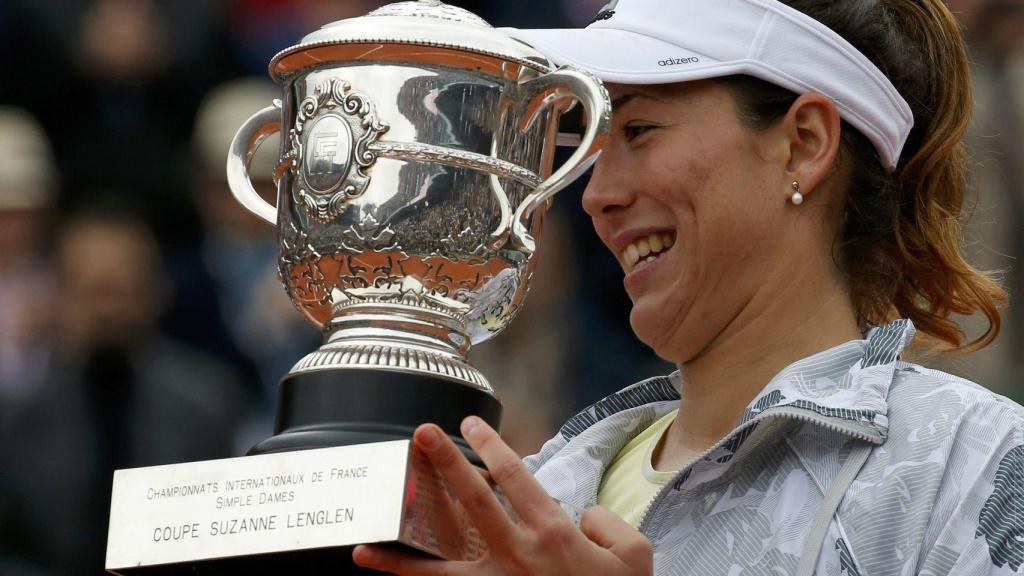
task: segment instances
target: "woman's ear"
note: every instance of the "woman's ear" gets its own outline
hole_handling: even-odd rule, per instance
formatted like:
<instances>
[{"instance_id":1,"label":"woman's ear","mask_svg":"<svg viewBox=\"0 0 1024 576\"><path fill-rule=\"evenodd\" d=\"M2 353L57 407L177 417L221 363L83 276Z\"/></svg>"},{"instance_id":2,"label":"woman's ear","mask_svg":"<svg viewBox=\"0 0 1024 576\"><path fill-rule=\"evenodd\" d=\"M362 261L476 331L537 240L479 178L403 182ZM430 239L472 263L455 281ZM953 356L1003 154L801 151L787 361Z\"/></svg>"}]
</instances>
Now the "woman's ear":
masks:
<instances>
[{"instance_id":1,"label":"woman's ear","mask_svg":"<svg viewBox=\"0 0 1024 576\"><path fill-rule=\"evenodd\" d=\"M799 183L800 189L804 197L811 196L835 168L841 141L841 119L835 104L826 96L815 93L808 93L798 97L783 120L783 129L789 145L789 159L787 168L793 181Z\"/></svg>"}]
</instances>

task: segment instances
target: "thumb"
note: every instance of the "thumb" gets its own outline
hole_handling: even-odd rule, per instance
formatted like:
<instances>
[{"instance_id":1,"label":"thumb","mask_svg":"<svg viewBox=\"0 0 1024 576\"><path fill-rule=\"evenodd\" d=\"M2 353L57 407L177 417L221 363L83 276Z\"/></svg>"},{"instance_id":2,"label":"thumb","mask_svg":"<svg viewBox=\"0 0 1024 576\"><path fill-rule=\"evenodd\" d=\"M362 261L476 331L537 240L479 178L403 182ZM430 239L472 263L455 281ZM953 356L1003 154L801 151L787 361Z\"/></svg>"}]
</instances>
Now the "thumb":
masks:
<instances>
[{"instance_id":1,"label":"thumb","mask_svg":"<svg viewBox=\"0 0 1024 576\"><path fill-rule=\"evenodd\" d=\"M601 506L594 506L586 511L581 518L580 529L587 538L599 546L610 551L627 565L641 570L647 574L653 567L653 549L649 541L642 533L615 514Z\"/></svg>"}]
</instances>

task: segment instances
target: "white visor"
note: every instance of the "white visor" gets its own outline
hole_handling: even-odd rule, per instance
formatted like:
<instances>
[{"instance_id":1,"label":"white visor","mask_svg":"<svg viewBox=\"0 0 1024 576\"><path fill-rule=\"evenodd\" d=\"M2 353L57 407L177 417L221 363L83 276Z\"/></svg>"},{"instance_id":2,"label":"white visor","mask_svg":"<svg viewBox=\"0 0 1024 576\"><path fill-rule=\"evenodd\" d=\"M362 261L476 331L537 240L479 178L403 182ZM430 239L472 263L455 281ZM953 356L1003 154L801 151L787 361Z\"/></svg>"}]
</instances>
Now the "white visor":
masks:
<instances>
[{"instance_id":1,"label":"white visor","mask_svg":"<svg viewBox=\"0 0 1024 576\"><path fill-rule=\"evenodd\" d=\"M885 167L894 171L914 122L912 110L886 76L866 57L835 32L814 19L776 0L619 0L608 5L591 25L583 29L504 29L514 37L534 47L557 65L570 64L589 70L606 82L629 84L666 84L734 75L750 75L800 94L820 92L835 103L843 119L862 133L874 144Z\"/></svg>"}]
</instances>

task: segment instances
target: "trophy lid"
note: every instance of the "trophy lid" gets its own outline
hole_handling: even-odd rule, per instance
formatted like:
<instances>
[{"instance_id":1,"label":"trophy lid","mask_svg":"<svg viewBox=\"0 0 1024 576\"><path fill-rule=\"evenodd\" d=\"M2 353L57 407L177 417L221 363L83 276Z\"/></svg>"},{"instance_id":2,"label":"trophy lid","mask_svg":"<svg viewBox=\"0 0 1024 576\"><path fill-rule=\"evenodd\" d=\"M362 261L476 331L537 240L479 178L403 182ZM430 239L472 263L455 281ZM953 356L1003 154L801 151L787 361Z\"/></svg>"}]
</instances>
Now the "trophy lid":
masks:
<instances>
[{"instance_id":1,"label":"trophy lid","mask_svg":"<svg viewBox=\"0 0 1024 576\"><path fill-rule=\"evenodd\" d=\"M497 30L472 12L435 0L413 0L386 5L364 16L336 21L306 36L296 45L282 51L272 59L269 68L270 74L278 83L307 68L335 61L395 61L437 63L482 69L495 67L500 70L502 62L516 63L546 74L551 70L547 59L531 47ZM395 47L431 47L437 50L394 50Z\"/></svg>"}]
</instances>

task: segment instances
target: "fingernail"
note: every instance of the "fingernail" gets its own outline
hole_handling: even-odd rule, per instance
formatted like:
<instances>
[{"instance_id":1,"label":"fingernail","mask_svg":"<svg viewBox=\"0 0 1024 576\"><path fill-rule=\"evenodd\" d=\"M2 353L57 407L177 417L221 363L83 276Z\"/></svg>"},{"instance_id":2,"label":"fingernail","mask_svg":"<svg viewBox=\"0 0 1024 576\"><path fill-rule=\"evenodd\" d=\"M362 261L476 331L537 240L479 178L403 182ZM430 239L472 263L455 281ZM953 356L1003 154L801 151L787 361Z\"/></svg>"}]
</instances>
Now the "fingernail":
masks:
<instances>
[{"instance_id":1,"label":"fingernail","mask_svg":"<svg viewBox=\"0 0 1024 576\"><path fill-rule=\"evenodd\" d=\"M373 563L375 559L375 555L372 549L366 546L360 545L355 548L353 552L353 559L357 564L364 565L368 565Z\"/></svg>"},{"instance_id":2,"label":"fingernail","mask_svg":"<svg viewBox=\"0 0 1024 576\"><path fill-rule=\"evenodd\" d=\"M419 434L419 442L422 447L428 450L435 450L441 445L441 437L435 428L423 428Z\"/></svg>"},{"instance_id":3,"label":"fingernail","mask_svg":"<svg viewBox=\"0 0 1024 576\"><path fill-rule=\"evenodd\" d=\"M479 428L481 422L479 418L475 416L470 416L465 418L462 424L461 429L463 436L468 439L470 436L475 434Z\"/></svg>"}]
</instances>

